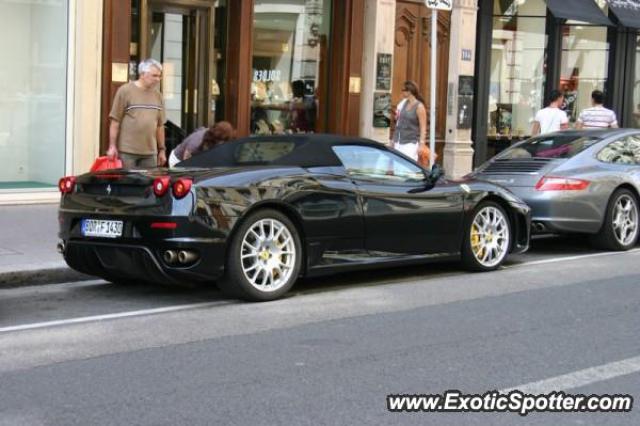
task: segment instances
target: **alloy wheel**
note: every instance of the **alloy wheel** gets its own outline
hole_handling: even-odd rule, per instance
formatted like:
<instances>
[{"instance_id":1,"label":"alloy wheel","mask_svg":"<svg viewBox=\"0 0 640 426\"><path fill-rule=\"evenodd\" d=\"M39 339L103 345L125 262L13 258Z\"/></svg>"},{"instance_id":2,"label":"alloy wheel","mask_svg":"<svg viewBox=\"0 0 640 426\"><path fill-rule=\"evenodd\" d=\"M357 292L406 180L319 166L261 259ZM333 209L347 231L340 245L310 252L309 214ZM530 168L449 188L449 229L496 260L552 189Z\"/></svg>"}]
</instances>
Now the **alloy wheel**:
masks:
<instances>
[{"instance_id":1,"label":"alloy wheel","mask_svg":"<svg viewBox=\"0 0 640 426\"><path fill-rule=\"evenodd\" d=\"M629 245L636 239L638 231L638 210L634 199L630 196L624 193L616 202L613 215L613 229L616 240L623 246Z\"/></svg>"},{"instance_id":2,"label":"alloy wheel","mask_svg":"<svg viewBox=\"0 0 640 426\"><path fill-rule=\"evenodd\" d=\"M478 262L485 267L490 268L499 264L507 254L509 248L510 238L510 234L508 221L503 212L497 208L492 206L486 206L477 212L472 223L470 236L471 240L471 251Z\"/></svg>"},{"instance_id":3,"label":"alloy wheel","mask_svg":"<svg viewBox=\"0 0 640 426\"><path fill-rule=\"evenodd\" d=\"M256 289L262 292L275 292L287 283L293 272L296 259L296 246L290 230L281 222L275 219L266 218L256 222L248 229L243 238L241 249L241 263L243 274L251 285Z\"/></svg>"}]
</instances>

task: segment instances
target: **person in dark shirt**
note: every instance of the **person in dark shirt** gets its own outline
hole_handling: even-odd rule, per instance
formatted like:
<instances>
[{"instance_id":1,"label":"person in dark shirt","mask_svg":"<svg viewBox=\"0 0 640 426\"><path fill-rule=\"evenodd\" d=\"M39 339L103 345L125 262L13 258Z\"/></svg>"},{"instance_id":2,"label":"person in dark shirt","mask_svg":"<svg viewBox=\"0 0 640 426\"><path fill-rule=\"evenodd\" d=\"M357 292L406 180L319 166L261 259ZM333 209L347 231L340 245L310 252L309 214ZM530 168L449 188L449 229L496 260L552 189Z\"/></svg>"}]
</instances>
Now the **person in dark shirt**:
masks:
<instances>
[{"instance_id":1,"label":"person in dark shirt","mask_svg":"<svg viewBox=\"0 0 640 426\"><path fill-rule=\"evenodd\" d=\"M289 129L294 133L302 133L313 132L315 129L316 103L314 96L305 95L305 83L301 80L292 81L292 92L293 96L290 102L290 116Z\"/></svg>"},{"instance_id":2,"label":"person in dark shirt","mask_svg":"<svg viewBox=\"0 0 640 426\"><path fill-rule=\"evenodd\" d=\"M194 155L212 148L234 138L235 132L231 124L226 121L221 121L209 128L203 127L198 129L191 134L170 153L169 164L172 167L181 161L189 159Z\"/></svg>"}]
</instances>

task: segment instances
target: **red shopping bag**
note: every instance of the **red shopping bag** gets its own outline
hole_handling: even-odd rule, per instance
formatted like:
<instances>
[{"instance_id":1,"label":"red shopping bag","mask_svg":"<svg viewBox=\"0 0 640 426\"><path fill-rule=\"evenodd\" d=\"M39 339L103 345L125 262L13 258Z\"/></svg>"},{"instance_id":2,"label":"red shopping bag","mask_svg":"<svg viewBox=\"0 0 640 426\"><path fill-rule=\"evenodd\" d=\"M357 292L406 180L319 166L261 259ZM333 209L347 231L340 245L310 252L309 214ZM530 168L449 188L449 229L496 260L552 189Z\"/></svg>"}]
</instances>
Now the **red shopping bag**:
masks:
<instances>
[{"instance_id":1,"label":"red shopping bag","mask_svg":"<svg viewBox=\"0 0 640 426\"><path fill-rule=\"evenodd\" d=\"M90 171L93 172L112 169L122 168L123 165L121 160L118 158L112 159L107 156L101 156L96 159L91 167Z\"/></svg>"}]
</instances>

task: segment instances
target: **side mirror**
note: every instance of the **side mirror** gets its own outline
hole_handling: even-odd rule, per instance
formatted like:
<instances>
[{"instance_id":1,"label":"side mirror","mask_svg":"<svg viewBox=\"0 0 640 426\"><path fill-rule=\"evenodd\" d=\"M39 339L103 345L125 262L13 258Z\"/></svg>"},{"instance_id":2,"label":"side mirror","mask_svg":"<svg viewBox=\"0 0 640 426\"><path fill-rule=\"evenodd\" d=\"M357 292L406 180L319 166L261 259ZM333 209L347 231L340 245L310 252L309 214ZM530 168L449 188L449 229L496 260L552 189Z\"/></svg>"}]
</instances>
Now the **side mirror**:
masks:
<instances>
[{"instance_id":1,"label":"side mirror","mask_svg":"<svg viewBox=\"0 0 640 426\"><path fill-rule=\"evenodd\" d=\"M434 164L432 167L430 172L428 176L428 181L433 184L434 184L444 175L444 171L438 164Z\"/></svg>"},{"instance_id":2,"label":"side mirror","mask_svg":"<svg viewBox=\"0 0 640 426\"><path fill-rule=\"evenodd\" d=\"M428 174L425 173L424 185L418 188L411 189L408 193L419 193L430 190L434 187L437 182L444 174L444 170L436 164L431 169Z\"/></svg>"}]
</instances>

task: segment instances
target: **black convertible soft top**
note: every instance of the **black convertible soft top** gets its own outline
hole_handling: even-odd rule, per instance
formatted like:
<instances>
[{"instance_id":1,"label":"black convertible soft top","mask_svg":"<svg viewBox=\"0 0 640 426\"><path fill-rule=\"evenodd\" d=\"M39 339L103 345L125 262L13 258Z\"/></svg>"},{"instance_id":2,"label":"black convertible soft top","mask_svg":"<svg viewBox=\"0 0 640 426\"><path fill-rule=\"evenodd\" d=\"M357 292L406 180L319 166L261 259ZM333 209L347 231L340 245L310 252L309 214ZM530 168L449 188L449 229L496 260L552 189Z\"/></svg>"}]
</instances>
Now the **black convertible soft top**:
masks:
<instances>
[{"instance_id":1,"label":"black convertible soft top","mask_svg":"<svg viewBox=\"0 0 640 426\"><path fill-rule=\"evenodd\" d=\"M341 145L356 145L381 147L380 143L368 139L354 138L329 134L296 134L294 135L284 135L262 136L243 138L220 145L210 150L203 152L177 164L176 167L230 167L264 165L277 165L307 167L336 167L342 165L332 148Z\"/></svg>"}]
</instances>

